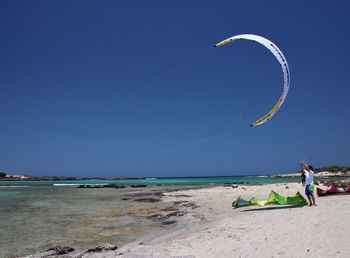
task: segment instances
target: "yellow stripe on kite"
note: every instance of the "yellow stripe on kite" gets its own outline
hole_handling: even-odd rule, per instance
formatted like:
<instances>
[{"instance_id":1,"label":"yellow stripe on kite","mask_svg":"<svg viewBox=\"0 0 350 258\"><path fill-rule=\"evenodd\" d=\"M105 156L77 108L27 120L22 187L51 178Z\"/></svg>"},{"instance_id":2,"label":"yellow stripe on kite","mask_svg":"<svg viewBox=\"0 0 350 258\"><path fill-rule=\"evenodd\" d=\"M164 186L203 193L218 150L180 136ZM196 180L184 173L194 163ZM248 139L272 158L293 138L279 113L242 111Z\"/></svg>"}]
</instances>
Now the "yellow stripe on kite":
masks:
<instances>
[{"instance_id":1,"label":"yellow stripe on kite","mask_svg":"<svg viewBox=\"0 0 350 258\"><path fill-rule=\"evenodd\" d=\"M267 119L271 118L276 112L279 108L281 104L283 99L281 98L283 97L280 97L276 104L274 106L269 112L252 123L251 126L254 126L258 124Z\"/></svg>"},{"instance_id":2,"label":"yellow stripe on kite","mask_svg":"<svg viewBox=\"0 0 350 258\"><path fill-rule=\"evenodd\" d=\"M236 39L227 39L225 40L224 40L214 45L216 47L218 47L226 44L235 40L238 40Z\"/></svg>"}]
</instances>

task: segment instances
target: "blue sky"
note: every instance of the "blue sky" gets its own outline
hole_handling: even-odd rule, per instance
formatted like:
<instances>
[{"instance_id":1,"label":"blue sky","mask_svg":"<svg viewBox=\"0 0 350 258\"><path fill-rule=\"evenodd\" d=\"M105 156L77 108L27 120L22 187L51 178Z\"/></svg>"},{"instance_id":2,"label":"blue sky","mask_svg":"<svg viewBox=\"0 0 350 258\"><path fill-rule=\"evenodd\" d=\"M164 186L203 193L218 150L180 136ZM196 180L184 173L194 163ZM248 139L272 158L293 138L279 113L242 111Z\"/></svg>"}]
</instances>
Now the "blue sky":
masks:
<instances>
[{"instance_id":1,"label":"blue sky","mask_svg":"<svg viewBox=\"0 0 350 258\"><path fill-rule=\"evenodd\" d=\"M298 160L306 158L316 167L336 164L349 166L349 71L350 37L348 33L350 3L346 1L310 1L302 3L279 1L186 1L0 1L0 110L1 114L0 139L0 171L37 175L112 176L192 176L265 174L298 170ZM282 90L282 74L278 63L267 49L257 44L243 40L218 48L213 48L213 44L228 37L243 33L250 33L265 36L279 46L287 58L291 73L291 87L285 103L273 119L262 126L251 128L250 123L270 109L277 100Z\"/></svg>"}]
</instances>

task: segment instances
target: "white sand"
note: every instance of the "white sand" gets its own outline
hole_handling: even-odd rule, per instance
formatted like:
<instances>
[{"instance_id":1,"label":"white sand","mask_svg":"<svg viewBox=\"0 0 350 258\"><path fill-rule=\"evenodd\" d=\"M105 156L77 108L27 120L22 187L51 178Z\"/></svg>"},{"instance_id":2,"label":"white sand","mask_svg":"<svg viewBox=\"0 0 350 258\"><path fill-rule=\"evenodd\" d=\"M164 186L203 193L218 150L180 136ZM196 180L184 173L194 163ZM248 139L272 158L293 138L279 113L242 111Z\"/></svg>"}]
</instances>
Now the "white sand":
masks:
<instances>
[{"instance_id":1,"label":"white sand","mask_svg":"<svg viewBox=\"0 0 350 258\"><path fill-rule=\"evenodd\" d=\"M259 186L241 186L237 188L225 187L219 187L170 193L164 197L164 201L191 201L201 206L196 209L190 209L190 213L186 215L191 221L190 225L176 233L150 241L146 241L141 245L137 243L132 243L113 252L98 253L91 257L141 257L275 257L350 257L350 195L321 197L316 199L317 207L290 207L282 206L250 207L235 209L231 208L231 203L239 195L246 200L254 197L265 200L272 189L283 195L293 195L299 190L302 194L304 190L301 184L291 183L287 184L270 184ZM180 194L189 195L192 197L175 197Z\"/></svg>"}]
</instances>

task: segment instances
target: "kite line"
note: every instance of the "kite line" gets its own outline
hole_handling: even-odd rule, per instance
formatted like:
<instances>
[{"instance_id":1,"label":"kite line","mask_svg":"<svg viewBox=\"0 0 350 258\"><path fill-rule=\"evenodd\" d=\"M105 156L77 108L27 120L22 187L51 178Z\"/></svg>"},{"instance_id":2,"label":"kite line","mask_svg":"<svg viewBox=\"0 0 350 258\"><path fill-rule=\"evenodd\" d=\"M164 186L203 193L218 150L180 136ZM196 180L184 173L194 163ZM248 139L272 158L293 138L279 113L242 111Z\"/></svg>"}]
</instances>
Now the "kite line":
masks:
<instances>
[{"instance_id":1,"label":"kite line","mask_svg":"<svg viewBox=\"0 0 350 258\"><path fill-rule=\"evenodd\" d=\"M195 141L185 144L180 145L162 150L134 158L134 159L124 162L118 164L113 167L120 167L127 164L137 161L146 159L159 156L163 154L172 152L198 145L216 140L223 137L228 136L233 134L234 132L233 130L222 133Z\"/></svg>"},{"instance_id":2,"label":"kite line","mask_svg":"<svg viewBox=\"0 0 350 258\"><path fill-rule=\"evenodd\" d=\"M211 49L209 48L206 49L200 52L189 58L177 66L159 76L134 92L126 97L123 98L119 100L119 104L123 104L142 93L143 92L148 89L156 87L155 85L159 82L163 80L184 67L190 63L194 61L206 53ZM106 108L89 119L84 122L79 126L71 133L73 133L83 128L92 122L100 118L101 117L110 110L113 106L114 105L110 105L110 106Z\"/></svg>"}]
</instances>

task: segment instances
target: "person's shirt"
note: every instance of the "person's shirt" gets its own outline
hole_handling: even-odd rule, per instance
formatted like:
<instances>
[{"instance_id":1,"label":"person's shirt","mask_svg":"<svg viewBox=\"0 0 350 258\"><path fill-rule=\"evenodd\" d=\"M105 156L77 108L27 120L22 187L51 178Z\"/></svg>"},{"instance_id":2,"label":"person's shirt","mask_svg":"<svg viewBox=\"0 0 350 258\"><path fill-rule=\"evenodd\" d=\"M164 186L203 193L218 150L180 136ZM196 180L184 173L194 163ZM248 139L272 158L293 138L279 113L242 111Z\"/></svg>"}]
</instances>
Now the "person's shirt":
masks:
<instances>
[{"instance_id":1,"label":"person's shirt","mask_svg":"<svg viewBox=\"0 0 350 258\"><path fill-rule=\"evenodd\" d=\"M314 173L311 169L310 173L308 170L304 169L306 182L307 185L312 184L313 184L313 179Z\"/></svg>"}]
</instances>

